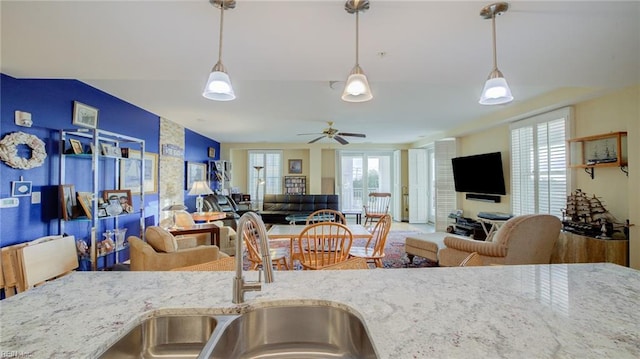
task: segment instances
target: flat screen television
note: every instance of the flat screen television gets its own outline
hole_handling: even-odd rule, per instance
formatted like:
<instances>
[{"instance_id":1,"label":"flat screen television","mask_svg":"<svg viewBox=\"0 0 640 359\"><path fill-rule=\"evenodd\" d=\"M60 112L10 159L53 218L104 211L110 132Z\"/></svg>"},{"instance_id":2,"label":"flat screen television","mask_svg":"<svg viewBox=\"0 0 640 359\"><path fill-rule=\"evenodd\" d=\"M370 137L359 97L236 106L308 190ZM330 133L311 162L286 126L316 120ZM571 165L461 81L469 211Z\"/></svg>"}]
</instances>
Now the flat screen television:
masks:
<instances>
[{"instance_id":1,"label":"flat screen television","mask_svg":"<svg viewBox=\"0 0 640 359\"><path fill-rule=\"evenodd\" d=\"M501 152L495 152L462 157L452 158L453 174L456 192L467 192L483 194L490 194L505 195L506 193L503 171Z\"/></svg>"}]
</instances>

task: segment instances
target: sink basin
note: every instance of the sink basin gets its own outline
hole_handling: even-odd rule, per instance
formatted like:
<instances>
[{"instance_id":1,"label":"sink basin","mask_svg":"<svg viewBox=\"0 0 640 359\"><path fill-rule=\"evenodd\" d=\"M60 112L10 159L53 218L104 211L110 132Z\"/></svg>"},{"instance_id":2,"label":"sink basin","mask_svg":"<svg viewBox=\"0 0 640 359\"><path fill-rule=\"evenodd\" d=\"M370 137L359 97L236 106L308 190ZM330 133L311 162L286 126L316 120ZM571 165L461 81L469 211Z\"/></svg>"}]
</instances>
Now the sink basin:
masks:
<instances>
[{"instance_id":1,"label":"sink basin","mask_svg":"<svg viewBox=\"0 0 640 359\"><path fill-rule=\"evenodd\" d=\"M194 315L166 315L149 318L134 328L106 351L98 358L116 358L120 359L133 358L197 358L214 331L218 322L214 316Z\"/></svg>"},{"instance_id":2,"label":"sink basin","mask_svg":"<svg viewBox=\"0 0 640 359\"><path fill-rule=\"evenodd\" d=\"M201 358L277 358L281 359L292 358L377 358L372 342L362 320L354 314L342 308L318 305L294 305L257 308L244 313L220 325L201 354Z\"/></svg>"}]
</instances>

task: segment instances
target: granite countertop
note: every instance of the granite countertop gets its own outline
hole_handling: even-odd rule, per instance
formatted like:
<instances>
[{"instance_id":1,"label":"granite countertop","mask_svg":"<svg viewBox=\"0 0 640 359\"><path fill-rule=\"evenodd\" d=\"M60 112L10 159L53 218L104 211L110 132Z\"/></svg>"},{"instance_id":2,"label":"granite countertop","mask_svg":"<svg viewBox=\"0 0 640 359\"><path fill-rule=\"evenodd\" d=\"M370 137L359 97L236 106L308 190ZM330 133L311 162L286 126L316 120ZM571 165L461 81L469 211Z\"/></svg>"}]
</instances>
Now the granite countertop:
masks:
<instances>
[{"instance_id":1,"label":"granite countertop","mask_svg":"<svg viewBox=\"0 0 640 359\"><path fill-rule=\"evenodd\" d=\"M275 272L275 282L264 286L262 291L245 293L246 303L238 306L231 303L233 272L77 272L0 302L0 351L3 356L38 358L94 358L145 317L160 313L236 313L246 307L266 305L269 300L287 303L332 301L345 305L362 315L380 358L552 358L563 357L586 358L639 358L640 351L640 271L611 264L559 264L554 265L328 271L303 271ZM255 279L256 273L244 273L248 279Z\"/></svg>"}]
</instances>

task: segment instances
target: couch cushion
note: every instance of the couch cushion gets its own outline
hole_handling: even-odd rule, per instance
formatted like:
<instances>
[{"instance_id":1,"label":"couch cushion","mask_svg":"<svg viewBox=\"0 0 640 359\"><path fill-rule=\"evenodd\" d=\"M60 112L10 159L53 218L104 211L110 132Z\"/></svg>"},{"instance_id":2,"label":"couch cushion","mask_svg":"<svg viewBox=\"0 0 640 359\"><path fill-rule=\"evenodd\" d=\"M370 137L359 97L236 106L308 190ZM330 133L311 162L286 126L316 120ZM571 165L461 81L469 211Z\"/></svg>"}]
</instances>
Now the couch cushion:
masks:
<instances>
[{"instance_id":1,"label":"couch cushion","mask_svg":"<svg viewBox=\"0 0 640 359\"><path fill-rule=\"evenodd\" d=\"M167 231L159 227L155 226L149 226L145 231L145 238L148 244L153 247L155 251L169 253L176 252L178 247L177 241L173 235Z\"/></svg>"}]
</instances>

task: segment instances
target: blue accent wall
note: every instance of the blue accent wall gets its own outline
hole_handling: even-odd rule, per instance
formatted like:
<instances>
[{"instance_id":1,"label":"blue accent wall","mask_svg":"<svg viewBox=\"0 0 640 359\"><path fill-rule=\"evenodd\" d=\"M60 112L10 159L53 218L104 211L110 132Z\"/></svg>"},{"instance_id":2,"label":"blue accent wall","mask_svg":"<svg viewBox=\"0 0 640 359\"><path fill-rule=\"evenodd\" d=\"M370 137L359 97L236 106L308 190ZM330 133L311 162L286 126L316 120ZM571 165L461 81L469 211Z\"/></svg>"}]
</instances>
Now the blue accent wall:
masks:
<instances>
[{"instance_id":1,"label":"blue accent wall","mask_svg":"<svg viewBox=\"0 0 640 359\"><path fill-rule=\"evenodd\" d=\"M57 189L59 182L59 130L76 128L72 123L73 102L78 101L98 109L98 128L133 137L144 139L146 152L159 153L160 117L156 115L77 80L18 79L0 73L0 139L9 133L20 131L35 135L45 142L48 156L43 166L27 170L14 169L0 161L0 198L6 198L11 196L11 181L18 181L22 175L25 181L32 181L32 192L42 192L41 204L31 204L31 197L16 197L19 201L18 207L0 209L0 247L28 241L44 236L59 234L58 219L59 203ZM218 155L220 143L186 129L185 160L207 163L207 147L215 147ZM90 160L74 164L66 172L67 179L77 178L79 190L90 190L81 187L91 173ZM145 195L145 223L157 224L159 213L158 205L159 201L158 193ZM17 110L31 113L33 124L30 128L14 125L14 112ZM65 232L85 237L89 226L87 222L75 224L69 222L65 227ZM30 157L30 149L25 146L19 146L18 153L21 157ZM195 198L188 198L194 202L189 208L195 208Z\"/></svg>"},{"instance_id":2,"label":"blue accent wall","mask_svg":"<svg viewBox=\"0 0 640 359\"><path fill-rule=\"evenodd\" d=\"M219 159L220 153L220 144L216 142L214 143L209 139L195 132L185 128L185 153L184 157L185 161L185 172L186 170L186 162L208 163L208 160L215 160ZM188 207L191 212L195 212L196 206L195 204L196 196L188 196L188 188L184 194L184 204ZM208 147L215 147L215 158L208 158Z\"/></svg>"}]
</instances>

